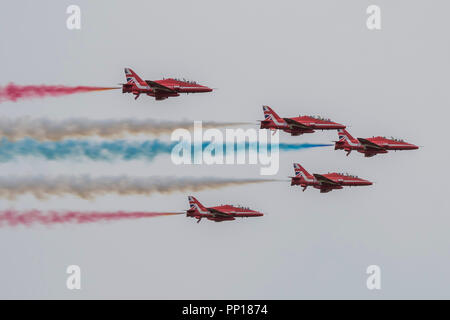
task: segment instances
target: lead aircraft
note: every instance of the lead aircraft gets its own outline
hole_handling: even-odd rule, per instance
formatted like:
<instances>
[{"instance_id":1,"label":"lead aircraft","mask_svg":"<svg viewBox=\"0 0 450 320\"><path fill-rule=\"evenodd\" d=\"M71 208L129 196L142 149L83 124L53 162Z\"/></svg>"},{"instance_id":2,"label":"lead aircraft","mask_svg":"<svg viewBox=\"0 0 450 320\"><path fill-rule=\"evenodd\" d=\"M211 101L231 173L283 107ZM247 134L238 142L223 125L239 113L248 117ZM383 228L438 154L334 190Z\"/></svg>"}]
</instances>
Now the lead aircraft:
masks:
<instances>
[{"instance_id":1,"label":"lead aircraft","mask_svg":"<svg viewBox=\"0 0 450 320\"><path fill-rule=\"evenodd\" d=\"M131 93L135 95L135 101L142 94L154 97L157 100L163 100L169 97L175 97L180 95L180 93L194 93L211 92L213 89L196 83L196 82L170 78L159 80L143 80L130 68L124 68L127 82L128 83L122 84L122 93Z\"/></svg>"}]
</instances>

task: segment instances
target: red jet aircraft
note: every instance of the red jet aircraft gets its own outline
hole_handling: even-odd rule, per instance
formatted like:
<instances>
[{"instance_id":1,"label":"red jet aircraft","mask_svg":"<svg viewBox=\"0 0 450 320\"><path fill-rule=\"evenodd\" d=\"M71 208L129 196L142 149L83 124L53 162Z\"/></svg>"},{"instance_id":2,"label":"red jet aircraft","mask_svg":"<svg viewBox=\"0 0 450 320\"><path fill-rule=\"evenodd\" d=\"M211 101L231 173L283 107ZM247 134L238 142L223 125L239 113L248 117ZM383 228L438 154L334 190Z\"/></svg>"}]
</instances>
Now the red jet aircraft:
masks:
<instances>
[{"instance_id":1,"label":"red jet aircraft","mask_svg":"<svg viewBox=\"0 0 450 320\"><path fill-rule=\"evenodd\" d=\"M331 191L335 189L341 189L345 186L363 186L372 185L372 182L362 179L352 175L338 173L318 174L314 174L312 175L305 170L300 164L294 162L295 177L291 177L291 185L299 185L303 187L303 192L309 186L319 189L321 193L326 193Z\"/></svg>"},{"instance_id":2,"label":"red jet aircraft","mask_svg":"<svg viewBox=\"0 0 450 320\"><path fill-rule=\"evenodd\" d=\"M391 138L391 139L379 136L365 139L363 138L359 138L355 139L344 129L338 130L339 141L335 141L335 150L343 150L347 151L347 157L351 152L352 150L356 150L361 153L364 153L365 157L371 157L377 154L382 153L386 153L390 150L413 150L418 149L418 146L405 142L406 141Z\"/></svg>"},{"instance_id":3,"label":"red jet aircraft","mask_svg":"<svg viewBox=\"0 0 450 320\"><path fill-rule=\"evenodd\" d=\"M228 221L235 220L236 217L254 217L263 216L263 213L258 212L244 207L228 205L224 205L213 207L205 208L193 195L188 197L190 208L186 213L186 217L193 217L199 220L196 222L199 223L203 217L204 218L217 222Z\"/></svg>"},{"instance_id":4,"label":"red jet aircraft","mask_svg":"<svg viewBox=\"0 0 450 320\"><path fill-rule=\"evenodd\" d=\"M306 133L312 133L316 130L327 130L344 129L347 127L341 124L330 121L330 119L326 119L318 117L308 116L302 116L291 118L281 118L268 106L263 106L265 120L262 119L260 129L269 129L275 131L279 129L289 133L293 136L297 136Z\"/></svg>"},{"instance_id":5,"label":"red jet aircraft","mask_svg":"<svg viewBox=\"0 0 450 320\"><path fill-rule=\"evenodd\" d=\"M149 81L151 80L142 80L131 68L124 68L125 72L127 83L122 85L122 93L131 93L135 95L135 101L141 94L145 94L149 96L155 97L156 100L161 100L181 95L178 93L188 93L211 92L213 89L200 85L195 82L178 80L170 78L161 80Z\"/></svg>"}]
</instances>

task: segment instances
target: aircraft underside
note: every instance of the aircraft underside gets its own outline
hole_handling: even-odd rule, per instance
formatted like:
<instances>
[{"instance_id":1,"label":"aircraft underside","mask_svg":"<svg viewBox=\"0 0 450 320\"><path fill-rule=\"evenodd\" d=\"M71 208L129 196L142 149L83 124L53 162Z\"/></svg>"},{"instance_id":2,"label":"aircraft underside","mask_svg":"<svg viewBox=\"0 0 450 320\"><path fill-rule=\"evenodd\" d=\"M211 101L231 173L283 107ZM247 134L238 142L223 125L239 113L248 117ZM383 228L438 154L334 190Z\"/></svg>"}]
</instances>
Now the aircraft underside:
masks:
<instances>
[{"instance_id":1,"label":"aircraft underside","mask_svg":"<svg viewBox=\"0 0 450 320\"><path fill-rule=\"evenodd\" d=\"M180 95L180 94L176 92L172 93L166 93L162 94L160 93L156 93L153 91L142 89L144 90L140 90L136 88L133 89L132 85L126 84L124 84L122 90L123 93L131 93L135 96L135 100L137 100L140 96L142 94L153 97L157 100L164 100L170 97L175 97Z\"/></svg>"},{"instance_id":2,"label":"aircraft underside","mask_svg":"<svg viewBox=\"0 0 450 320\"><path fill-rule=\"evenodd\" d=\"M288 129L283 131L290 133L292 137L293 136L297 136L307 133L313 133L316 131L312 130L301 130L303 131L295 130L290 130Z\"/></svg>"},{"instance_id":3,"label":"aircraft underside","mask_svg":"<svg viewBox=\"0 0 450 320\"><path fill-rule=\"evenodd\" d=\"M236 218L232 217L227 218L223 217L224 218L220 217L221 218L216 217L207 217L207 219L215 222L229 221L236 220L234 219Z\"/></svg>"},{"instance_id":4,"label":"aircraft underside","mask_svg":"<svg viewBox=\"0 0 450 320\"><path fill-rule=\"evenodd\" d=\"M135 100L137 100L141 94L146 94L144 95L150 96L155 98L155 100L164 100L170 97L176 97L180 95L179 93L167 94L156 94L152 92L148 92L144 91L145 92L133 92L133 93L135 96Z\"/></svg>"},{"instance_id":5,"label":"aircraft underside","mask_svg":"<svg viewBox=\"0 0 450 320\"><path fill-rule=\"evenodd\" d=\"M378 154L385 153L389 152L385 150L375 151L370 151L366 150L362 149L364 150L358 150L358 152L363 153L365 157L372 157Z\"/></svg>"},{"instance_id":6,"label":"aircraft underside","mask_svg":"<svg viewBox=\"0 0 450 320\"><path fill-rule=\"evenodd\" d=\"M320 190L320 193L327 193L333 190L337 190L342 189L344 188L341 186L336 186L332 187L326 186L317 185L319 186L314 186L314 188L316 188Z\"/></svg>"}]
</instances>

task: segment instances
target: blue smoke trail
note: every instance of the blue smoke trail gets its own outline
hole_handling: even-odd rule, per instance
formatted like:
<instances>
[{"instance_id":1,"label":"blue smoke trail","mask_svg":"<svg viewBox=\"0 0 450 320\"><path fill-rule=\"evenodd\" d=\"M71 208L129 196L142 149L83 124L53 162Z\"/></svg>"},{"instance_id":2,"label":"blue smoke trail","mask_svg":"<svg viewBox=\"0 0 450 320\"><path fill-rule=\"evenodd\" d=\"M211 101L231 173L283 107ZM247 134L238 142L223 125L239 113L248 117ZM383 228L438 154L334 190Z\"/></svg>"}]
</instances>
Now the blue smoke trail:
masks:
<instances>
[{"instance_id":1,"label":"blue smoke trail","mask_svg":"<svg viewBox=\"0 0 450 320\"><path fill-rule=\"evenodd\" d=\"M335 146L332 144L322 144L304 143L298 144L300 143L279 143L279 150L282 151L292 151L309 148L323 147L328 146Z\"/></svg>"},{"instance_id":2,"label":"blue smoke trail","mask_svg":"<svg viewBox=\"0 0 450 320\"><path fill-rule=\"evenodd\" d=\"M80 159L87 159L97 161L128 160L153 160L156 156L164 154L170 154L172 150L179 142L167 142L156 139L142 142L138 142L123 140L118 140L99 142L84 140L40 141L34 140L29 138L13 142L4 138L0 140L0 162L6 162L14 160L21 157L37 157L49 160ZM316 147L331 146L330 144L315 144L305 143L299 144L279 143L279 151L292 151ZM244 144L240 144L234 143L234 151L249 151L249 142ZM205 141L202 145L202 150L212 143ZM226 153L225 142L222 148L224 156ZM192 144L191 149L194 155ZM268 148L270 152L270 144Z\"/></svg>"}]
</instances>

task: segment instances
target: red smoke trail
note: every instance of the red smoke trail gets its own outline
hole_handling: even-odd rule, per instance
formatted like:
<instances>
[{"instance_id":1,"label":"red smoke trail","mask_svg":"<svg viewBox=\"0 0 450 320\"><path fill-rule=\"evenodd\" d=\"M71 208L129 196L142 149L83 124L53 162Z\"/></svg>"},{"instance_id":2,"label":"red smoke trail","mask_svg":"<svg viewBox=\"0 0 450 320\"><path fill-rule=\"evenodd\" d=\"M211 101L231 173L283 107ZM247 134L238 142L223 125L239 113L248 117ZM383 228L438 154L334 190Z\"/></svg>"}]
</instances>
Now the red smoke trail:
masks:
<instances>
[{"instance_id":1,"label":"red smoke trail","mask_svg":"<svg viewBox=\"0 0 450 320\"><path fill-rule=\"evenodd\" d=\"M59 96L85 92L97 91L119 89L114 87L97 87L81 86L71 87L63 86L37 85L21 86L11 83L4 87L0 87L0 102L7 101L16 101L20 99L41 97L50 96Z\"/></svg>"},{"instance_id":2,"label":"red smoke trail","mask_svg":"<svg viewBox=\"0 0 450 320\"><path fill-rule=\"evenodd\" d=\"M184 214L184 212L125 212L121 211L115 212L89 212L67 211L63 212L51 211L44 213L38 210L32 210L23 212L19 212L14 210L6 210L0 212L0 227L7 225L11 226L24 225L29 226L33 224L42 224L47 225L67 223L90 223L102 221L109 221L127 219L135 219Z\"/></svg>"}]
</instances>

